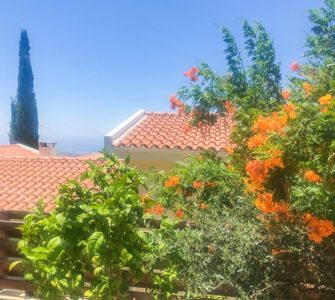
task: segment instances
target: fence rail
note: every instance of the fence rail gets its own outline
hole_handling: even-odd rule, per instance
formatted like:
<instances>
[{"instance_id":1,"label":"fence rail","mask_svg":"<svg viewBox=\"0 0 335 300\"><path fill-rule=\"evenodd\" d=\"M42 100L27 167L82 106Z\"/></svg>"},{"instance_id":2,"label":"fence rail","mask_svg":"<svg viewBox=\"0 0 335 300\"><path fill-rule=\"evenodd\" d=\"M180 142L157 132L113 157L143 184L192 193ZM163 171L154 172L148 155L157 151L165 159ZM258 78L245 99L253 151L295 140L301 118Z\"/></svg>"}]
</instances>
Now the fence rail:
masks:
<instances>
[{"instance_id":1,"label":"fence rail","mask_svg":"<svg viewBox=\"0 0 335 300\"><path fill-rule=\"evenodd\" d=\"M23 219L29 212L9 210L11 211L0 211L0 291L6 289L21 290L30 293L32 292L32 288L30 284L24 280L22 270L19 265L10 271L9 272L9 267L12 262L20 258L20 255L17 248L17 244L21 237L21 233L18 227L23 223ZM129 299L136 300L150 300L151 296L147 292L150 288L152 281L147 275L141 281L130 287ZM211 293L211 296L222 296L227 295L227 289L220 288ZM159 220L152 220L151 225L157 228L161 225ZM197 299L208 299L208 297L204 296ZM181 285L180 289L182 292L183 288ZM181 226L185 226L185 224L181 224Z\"/></svg>"}]
</instances>

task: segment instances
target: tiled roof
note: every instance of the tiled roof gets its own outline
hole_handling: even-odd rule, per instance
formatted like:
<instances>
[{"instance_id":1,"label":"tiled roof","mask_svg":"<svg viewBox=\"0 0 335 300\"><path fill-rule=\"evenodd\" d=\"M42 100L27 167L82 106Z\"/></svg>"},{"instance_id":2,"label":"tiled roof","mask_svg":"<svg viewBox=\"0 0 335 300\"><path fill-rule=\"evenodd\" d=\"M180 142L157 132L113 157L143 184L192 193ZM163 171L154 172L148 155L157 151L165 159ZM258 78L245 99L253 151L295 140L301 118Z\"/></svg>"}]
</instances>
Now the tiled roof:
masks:
<instances>
[{"instance_id":1,"label":"tiled roof","mask_svg":"<svg viewBox=\"0 0 335 300\"><path fill-rule=\"evenodd\" d=\"M0 157L36 157L39 155L39 151L29 147L19 144L13 144L9 145L0 145Z\"/></svg>"},{"instance_id":2,"label":"tiled roof","mask_svg":"<svg viewBox=\"0 0 335 300\"><path fill-rule=\"evenodd\" d=\"M113 147L153 148L201 150L205 150L212 149L218 151L224 151L229 144L229 137L233 123L231 116L223 117L219 117L218 121L215 125L201 129L193 128L187 133L184 132L185 124L187 124L187 117L173 113L152 113L146 112L140 120L139 120L120 137L113 141Z\"/></svg>"},{"instance_id":3,"label":"tiled roof","mask_svg":"<svg viewBox=\"0 0 335 300\"><path fill-rule=\"evenodd\" d=\"M40 197L44 198L47 205L47 210L52 209L54 205L53 201L58 192L59 185L70 179L77 178L88 168L87 159L58 157L25 157L0 157L0 210L28 210L32 209Z\"/></svg>"}]
</instances>

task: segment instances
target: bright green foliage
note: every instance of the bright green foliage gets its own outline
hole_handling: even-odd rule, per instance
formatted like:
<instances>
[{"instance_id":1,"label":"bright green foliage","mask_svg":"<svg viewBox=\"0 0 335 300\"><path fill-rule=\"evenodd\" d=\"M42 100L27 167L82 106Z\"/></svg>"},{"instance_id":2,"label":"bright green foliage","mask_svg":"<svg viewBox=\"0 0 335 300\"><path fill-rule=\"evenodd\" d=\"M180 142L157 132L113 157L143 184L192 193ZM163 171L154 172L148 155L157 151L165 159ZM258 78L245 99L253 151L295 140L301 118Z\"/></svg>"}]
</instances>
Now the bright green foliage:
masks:
<instances>
[{"instance_id":1,"label":"bright green foliage","mask_svg":"<svg viewBox=\"0 0 335 300\"><path fill-rule=\"evenodd\" d=\"M38 148L38 142L39 138L38 129L38 118L36 102L34 90L34 79L30 59L30 48L27 30L22 30L20 42L19 57L18 87L16 100L12 102L11 107L12 115L10 129L10 143L21 143L34 148Z\"/></svg>"},{"instance_id":2,"label":"bright green foliage","mask_svg":"<svg viewBox=\"0 0 335 300\"><path fill-rule=\"evenodd\" d=\"M296 210L304 212L314 212L317 216L335 221L335 208L334 204L335 198L335 191L333 181L335 174L335 167L333 159L335 148L335 104L334 102L328 107L329 113L323 113L320 106L315 103L310 102L298 104L298 117L290 122L290 126L287 135L276 140L275 143L281 146L285 153L285 166L286 164L285 175L287 184L291 187L289 198ZM309 182L304 176L304 172L308 170L314 170L318 175L322 177L322 182L314 183Z\"/></svg>"},{"instance_id":3,"label":"bright green foliage","mask_svg":"<svg viewBox=\"0 0 335 300\"><path fill-rule=\"evenodd\" d=\"M215 207L219 210L236 205L236 196L243 194L243 181L239 174L227 168L228 160L217 156L213 153L207 152L198 157L190 157L185 164L177 165L170 176L159 176L158 179L150 189L152 197L164 205L165 207L177 210L179 206L192 214L195 209L197 212L201 203ZM167 179L174 174L180 177L180 184L178 189L167 188L161 189ZM197 182L202 187L195 187Z\"/></svg>"},{"instance_id":4,"label":"bright green foliage","mask_svg":"<svg viewBox=\"0 0 335 300\"><path fill-rule=\"evenodd\" d=\"M96 164L90 164L89 170L84 174L79 182L72 181L61 187L55 210L49 214L45 214L41 205L36 213L28 215L22 228L23 239L19 242L19 248L23 256L22 262L24 267L26 280L31 281L35 289L36 295L41 299L64 299L66 294L72 299L81 299L84 295L90 299L122 299L126 297L129 285L142 277L143 256L149 250L139 227L142 222L143 210L140 201L138 191L141 179L137 171L120 162L114 157L110 157L103 162ZM85 292L84 283L89 278L90 284L89 288Z\"/></svg>"}]
</instances>

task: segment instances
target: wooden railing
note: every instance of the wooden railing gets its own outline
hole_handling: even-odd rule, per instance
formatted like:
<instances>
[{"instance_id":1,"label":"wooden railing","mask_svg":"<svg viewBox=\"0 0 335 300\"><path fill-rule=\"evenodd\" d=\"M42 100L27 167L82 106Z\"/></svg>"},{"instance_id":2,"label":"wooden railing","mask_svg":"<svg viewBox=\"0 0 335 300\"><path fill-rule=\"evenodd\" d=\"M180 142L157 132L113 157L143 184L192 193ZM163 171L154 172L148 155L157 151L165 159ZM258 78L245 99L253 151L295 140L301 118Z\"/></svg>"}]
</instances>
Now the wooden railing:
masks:
<instances>
[{"instance_id":1,"label":"wooden railing","mask_svg":"<svg viewBox=\"0 0 335 300\"><path fill-rule=\"evenodd\" d=\"M14 261L20 258L17 248L17 244L21 237L21 232L16 228L23 223L23 219L27 212L19 211L0 211L0 291L4 289L10 289L26 291L28 293L32 293L32 286L24 280L22 270L19 266L9 271L9 265ZM150 300L151 298L149 293L151 284L151 278L145 277L143 280L130 288L129 299L136 300ZM210 296L222 296L227 295L227 289L220 288L213 292ZM154 220L152 225L155 227L159 227L159 220ZM207 295L196 299L208 299ZM181 285L180 289L182 293L183 289Z\"/></svg>"}]
</instances>

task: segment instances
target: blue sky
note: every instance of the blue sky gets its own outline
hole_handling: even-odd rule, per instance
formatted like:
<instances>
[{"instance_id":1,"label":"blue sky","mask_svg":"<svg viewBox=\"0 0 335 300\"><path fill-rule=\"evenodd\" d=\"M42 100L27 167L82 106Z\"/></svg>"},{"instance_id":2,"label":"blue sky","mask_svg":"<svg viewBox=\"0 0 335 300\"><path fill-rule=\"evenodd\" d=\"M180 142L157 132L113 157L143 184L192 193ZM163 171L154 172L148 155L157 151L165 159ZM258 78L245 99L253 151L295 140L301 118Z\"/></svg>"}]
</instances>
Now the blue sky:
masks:
<instances>
[{"instance_id":1,"label":"blue sky","mask_svg":"<svg viewBox=\"0 0 335 300\"><path fill-rule=\"evenodd\" d=\"M239 45L243 46L241 27L243 20L257 20L264 24L274 41L278 61L282 62L282 69L284 77L289 73L289 66L292 61L301 59L305 37L309 30L310 25L307 19L308 9L322 6L322 0L252 0L106 0L60 0L56 1L34 0L0 0L0 143L8 143L8 125L10 118L10 98L16 95L18 62L18 47L20 28L27 28L31 46L31 56L40 123L40 139L56 141L60 150L76 152L99 150L103 144L103 135L124 119L142 107L150 111L169 111L169 96L183 85L188 83L182 72L204 60L216 70L224 72L225 66L221 36L221 29L223 25L229 28L235 36Z\"/></svg>"}]
</instances>

